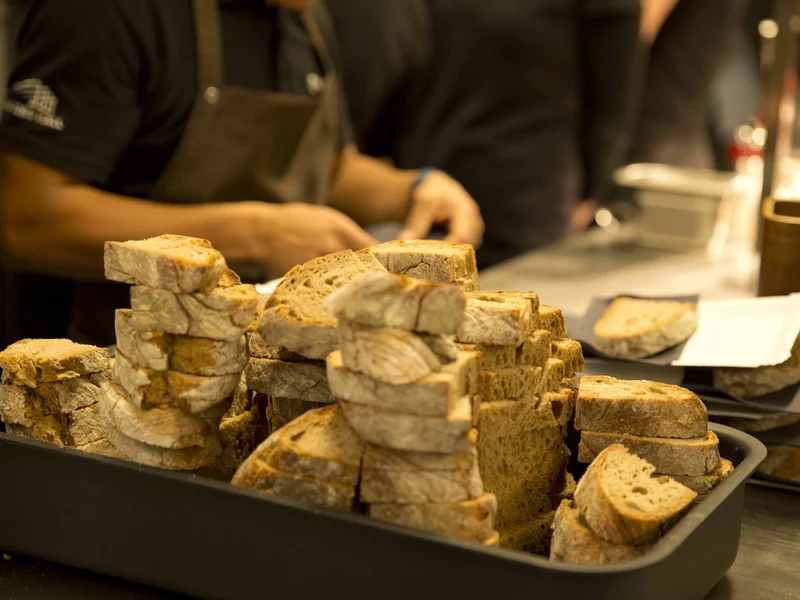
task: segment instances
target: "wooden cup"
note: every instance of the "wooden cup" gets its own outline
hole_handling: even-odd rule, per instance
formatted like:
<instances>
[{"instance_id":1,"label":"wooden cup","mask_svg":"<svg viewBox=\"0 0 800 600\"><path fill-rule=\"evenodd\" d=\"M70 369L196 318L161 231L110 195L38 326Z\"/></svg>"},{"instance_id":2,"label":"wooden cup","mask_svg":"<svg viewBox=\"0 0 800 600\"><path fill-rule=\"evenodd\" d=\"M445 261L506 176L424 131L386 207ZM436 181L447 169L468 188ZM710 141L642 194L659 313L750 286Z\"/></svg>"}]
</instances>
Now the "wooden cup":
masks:
<instances>
[{"instance_id":1,"label":"wooden cup","mask_svg":"<svg viewBox=\"0 0 800 600\"><path fill-rule=\"evenodd\" d=\"M777 200L770 198L765 201L763 210L764 224L761 254L761 263L758 296L777 296L800 292L800 201L788 200Z\"/></svg>"}]
</instances>

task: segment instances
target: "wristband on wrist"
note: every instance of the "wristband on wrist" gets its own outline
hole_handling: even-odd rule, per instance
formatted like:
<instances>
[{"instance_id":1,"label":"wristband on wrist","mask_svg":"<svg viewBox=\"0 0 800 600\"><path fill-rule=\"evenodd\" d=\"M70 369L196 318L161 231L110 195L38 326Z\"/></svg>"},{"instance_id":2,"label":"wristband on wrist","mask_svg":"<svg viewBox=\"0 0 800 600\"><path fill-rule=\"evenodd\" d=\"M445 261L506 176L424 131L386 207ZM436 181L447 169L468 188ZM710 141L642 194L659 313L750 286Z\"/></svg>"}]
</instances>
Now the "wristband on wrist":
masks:
<instances>
[{"instance_id":1,"label":"wristband on wrist","mask_svg":"<svg viewBox=\"0 0 800 600\"><path fill-rule=\"evenodd\" d=\"M439 170L434 167L425 167L418 170L416 176L409 189L408 202L409 207L412 203L415 192L418 188L430 174Z\"/></svg>"}]
</instances>

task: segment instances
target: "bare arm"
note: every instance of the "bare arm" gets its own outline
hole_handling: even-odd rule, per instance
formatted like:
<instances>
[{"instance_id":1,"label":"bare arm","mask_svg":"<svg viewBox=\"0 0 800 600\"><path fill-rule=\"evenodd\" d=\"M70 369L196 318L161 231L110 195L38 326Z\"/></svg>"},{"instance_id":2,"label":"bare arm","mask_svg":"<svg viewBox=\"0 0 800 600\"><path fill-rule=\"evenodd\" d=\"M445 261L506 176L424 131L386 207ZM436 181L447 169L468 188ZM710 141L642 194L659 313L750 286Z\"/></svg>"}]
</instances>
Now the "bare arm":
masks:
<instances>
[{"instance_id":1,"label":"bare arm","mask_svg":"<svg viewBox=\"0 0 800 600\"><path fill-rule=\"evenodd\" d=\"M330 205L350 216L363 226L386 222L405 222L405 227L400 236L407 239L425 238L434 225L444 224L448 227L448 240L476 245L481 243L484 227L477 204L460 184L441 172L432 173L415 189L413 196L409 198L412 185L417 175L417 171L399 170L379 160L360 154L354 146L349 146L342 152L337 179L330 197Z\"/></svg>"},{"instance_id":2,"label":"bare arm","mask_svg":"<svg viewBox=\"0 0 800 600\"><path fill-rule=\"evenodd\" d=\"M0 239L4 256L14 267L78 278L94 279L103 277L102 253L105 240L141 239L166 233L183 234L207 239L230 260L252 261L264 264L272 273L281 274L296 264L323 254L347 248L363 247L374 241L347 217L329 208L294 204L279 205L251 202L184 206L160 204L103 192L65 174L20 156L8 154L0 156Z\"/></svg>"},{"instance_id":3,"label":"bare arm","mask_svg":"<svg viewBox=\"0 0 800 600\"><path fill-rule=\"evenodd\" d=\"M641 36L644 41L652 43L666 20L679 1L680 0L642 0L641 23Z\"/></svg>"}]
</instances>

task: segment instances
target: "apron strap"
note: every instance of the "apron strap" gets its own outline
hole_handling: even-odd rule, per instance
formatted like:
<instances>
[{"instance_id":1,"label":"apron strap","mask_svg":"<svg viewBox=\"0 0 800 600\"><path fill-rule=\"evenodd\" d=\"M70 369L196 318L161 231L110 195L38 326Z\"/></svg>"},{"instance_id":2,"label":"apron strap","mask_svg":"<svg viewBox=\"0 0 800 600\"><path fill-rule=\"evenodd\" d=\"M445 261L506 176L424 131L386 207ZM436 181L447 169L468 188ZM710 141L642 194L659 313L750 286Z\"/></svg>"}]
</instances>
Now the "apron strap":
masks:
<instances>
[{"instance_id":1,"label":"apron strap","mask_svg":"<svg viewBox=\"0 0 800 600\"><path fill-rule=\"evenodd\" d=\"M313 46L319 57L324 71L324 77L335 73L334 64L316 19L313 14L313 8L308 7L302 11L301 17Z\"/></svg>"},{"instance_id":2,"label":"apron strap","mask_svg":"<svg viewBox=\"0 0 800 600\"><path fill-rule=\"evenodd\" d=\"M197 79L198 87L201 93L213 86L219 88L223 82L223 54L221 28L221 22L219 10L219 0L193 0L193 8L195 28L197 71Z\"/></svg>"}]
</instances>

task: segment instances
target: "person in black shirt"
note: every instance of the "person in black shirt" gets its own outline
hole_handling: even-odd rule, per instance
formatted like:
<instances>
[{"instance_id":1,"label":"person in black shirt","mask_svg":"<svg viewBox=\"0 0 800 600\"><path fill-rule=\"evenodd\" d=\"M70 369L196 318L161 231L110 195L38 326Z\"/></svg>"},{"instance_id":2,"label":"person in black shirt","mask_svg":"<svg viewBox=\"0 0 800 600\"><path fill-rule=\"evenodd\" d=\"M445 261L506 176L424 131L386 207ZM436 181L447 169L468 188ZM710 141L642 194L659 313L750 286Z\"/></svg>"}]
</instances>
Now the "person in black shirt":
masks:
<instances>
[{"instance_id":1,"label":"person in black shirt","mask_svg":"<svg viewBox=\"0 0 800 600\"><path fill-rule=\"evenodd\" d=\"M308 0L69 0L36 1L22 29L0 124L0 207L0 238L6 258L17 268L66 275L80 282L102 279L102 247L105 240L140 239L168 232L207 238L233 263L254 267L257 276L278 276L296 264L333 251L366 246L374 241L361 227L387 221L405 222L404 237L424 237L435 223L448 226L450 240L480 244L483 226L477 205L459 184L442 172L399 170L358 153L352 141L345 100L337 80L335 36L325 8ZM79 282L75 288L74 338L97 343L112 342L113 307L124 306L124 294Z\"/></svg>"},{"instance_id":2,"label":"person in black shirt","mask_svg":"<svg viewBox=\"0 0 800 600\"><path fill-rule=\"evenodd\" d=\"M487 267L562 238L569 231L574 209L586 198L602 198L609 192L611 171L623 162L630 131L635 71L644 63L639 36L641 0L420 0L392 0L391 4L365 0L327 0L340 41L344 78L358 142L363 152L388 157L401 168L438 167L461 181L479 204L487 226L483 245L478 251L479 266Z\"/></svg>"}]
</instances>

